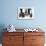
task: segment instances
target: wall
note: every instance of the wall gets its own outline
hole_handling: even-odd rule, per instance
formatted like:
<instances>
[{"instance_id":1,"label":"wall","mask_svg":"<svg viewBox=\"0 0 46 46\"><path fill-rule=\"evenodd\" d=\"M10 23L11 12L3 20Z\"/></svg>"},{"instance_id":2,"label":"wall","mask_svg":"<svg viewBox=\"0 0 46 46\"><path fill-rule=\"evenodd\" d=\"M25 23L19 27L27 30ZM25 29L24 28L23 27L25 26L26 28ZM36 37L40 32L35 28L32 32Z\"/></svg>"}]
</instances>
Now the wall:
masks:
<instances>
[{"instance_id":1,"label":"wall","mask_svg":"<svg viewBox=\"0 0 46 46\"><path fill-rule=\"evenodd\" d=\"M6 26L10 24L12 24L17 28L24 28L35 27L39 27L39 25L44 28L46 28L45 23L46 25L46 20L45 22L46 18L46 8L45 3L46 5L46 0L1 0L1 11L0 20L0 24L4 24ZM20 8L20 6L25 7L23 6L29 7L33 7L34 8L34 12L35 18L31 20L19 20L17 19L16 10L19 6ZM26 22L25 23L25 21L26 21Z\"/></svg>"}]
</instances>

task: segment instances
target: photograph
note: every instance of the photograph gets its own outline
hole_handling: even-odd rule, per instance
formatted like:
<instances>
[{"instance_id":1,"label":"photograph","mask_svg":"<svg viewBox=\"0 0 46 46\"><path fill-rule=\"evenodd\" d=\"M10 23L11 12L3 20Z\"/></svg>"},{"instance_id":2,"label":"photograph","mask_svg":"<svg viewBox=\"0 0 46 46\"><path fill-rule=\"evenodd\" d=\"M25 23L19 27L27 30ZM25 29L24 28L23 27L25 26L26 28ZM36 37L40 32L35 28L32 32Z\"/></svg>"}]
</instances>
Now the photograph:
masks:
<instances>
[{"instance_id":1,"label":"photograph","mask_svg":"<svg viewBox=\"0 0 46 46\"><path fill-rule=\"evenodd\" d=\"M34 10L33 12L34 9L30 7L19 7L17 10L18 19L32 19L33 18Z\"/></svg>"}]
</instances>

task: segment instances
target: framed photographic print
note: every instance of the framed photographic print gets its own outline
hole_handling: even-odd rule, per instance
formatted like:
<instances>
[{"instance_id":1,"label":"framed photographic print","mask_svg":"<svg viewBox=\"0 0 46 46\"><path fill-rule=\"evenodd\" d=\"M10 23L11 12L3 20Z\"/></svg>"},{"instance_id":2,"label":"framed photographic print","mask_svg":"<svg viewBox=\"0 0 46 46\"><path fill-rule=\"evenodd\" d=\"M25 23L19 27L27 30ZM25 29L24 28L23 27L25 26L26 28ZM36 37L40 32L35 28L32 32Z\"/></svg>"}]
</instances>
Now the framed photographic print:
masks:
<instances>
[{"instance_id":1,"label":"framed photographic print","mask_svg":"<svg viewBox=\"0 0 46 46\"><path fill-rule=\"evenodd\" d=\"M21 7L17 8L17 15L18 19L33 19L34 17L34 8L28 7Z\"/></svg>"}]
</instances>

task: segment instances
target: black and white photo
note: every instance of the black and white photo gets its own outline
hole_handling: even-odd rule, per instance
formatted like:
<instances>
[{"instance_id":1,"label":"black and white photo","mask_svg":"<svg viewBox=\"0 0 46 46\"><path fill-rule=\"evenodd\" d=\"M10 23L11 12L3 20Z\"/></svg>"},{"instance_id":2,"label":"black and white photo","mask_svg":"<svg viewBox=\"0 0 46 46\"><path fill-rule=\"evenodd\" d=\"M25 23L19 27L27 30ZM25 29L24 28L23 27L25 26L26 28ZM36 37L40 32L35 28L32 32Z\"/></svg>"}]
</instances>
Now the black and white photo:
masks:
<instances>
[{"instance_id":1,"label":"black and white photo","mask_svg":"<svg viewBox=\"0 0 46 46\"><path fill-rule=\"evenodd\" d=\"M34 14L34 10L33 12L34 9L30 7L22 7L18 8L18 9L17 13L18 12L17 16L18 14L18 19L32 19Z\"/></svg>"}]
</instances>

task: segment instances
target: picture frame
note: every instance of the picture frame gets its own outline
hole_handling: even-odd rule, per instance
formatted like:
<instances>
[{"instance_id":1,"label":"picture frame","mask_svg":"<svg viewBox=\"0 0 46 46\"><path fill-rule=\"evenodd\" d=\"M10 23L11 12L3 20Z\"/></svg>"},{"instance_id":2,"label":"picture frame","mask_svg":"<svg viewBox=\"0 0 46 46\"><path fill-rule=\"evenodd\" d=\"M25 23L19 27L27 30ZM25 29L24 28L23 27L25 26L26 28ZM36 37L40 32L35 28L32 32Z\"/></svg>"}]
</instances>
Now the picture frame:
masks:
<instances>
[{"instance_id":1,"label":"picture frame","mask_svg":"<svg viewBox=\"0 0 46 46\"><path fill-rule=\"evenodd\" d=\"M17 9L17 18L20 19L34 19L34 8L30 7L20 7L18 8Z\"/></svg>"}]
</instances>

